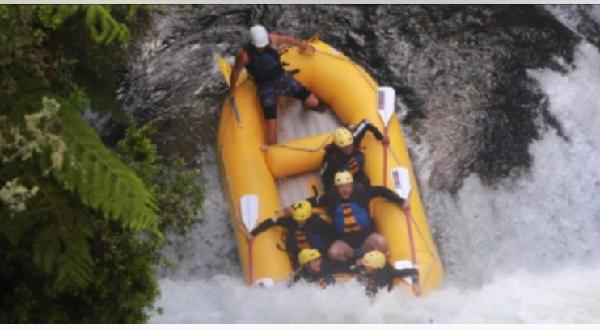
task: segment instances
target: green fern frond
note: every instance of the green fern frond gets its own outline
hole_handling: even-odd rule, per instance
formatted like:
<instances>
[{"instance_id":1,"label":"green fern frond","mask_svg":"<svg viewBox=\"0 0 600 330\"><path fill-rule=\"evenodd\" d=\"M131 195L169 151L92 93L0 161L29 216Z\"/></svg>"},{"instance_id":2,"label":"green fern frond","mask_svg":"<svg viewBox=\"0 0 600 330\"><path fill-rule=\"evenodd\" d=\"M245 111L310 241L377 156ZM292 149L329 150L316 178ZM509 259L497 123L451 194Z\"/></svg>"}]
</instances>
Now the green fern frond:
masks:
<instances>
[{"instance_id":1,"label":"green fern frond","mask_svg":"<svg viewBox=\"0 0 600 330\"><path fill-rule=\"evenodd\" d=\"M46 27L50 29L56 29L62 25L64 21L75 14L79 9L79 5L57 5L54 4L50 5L34 5L33 7L36 14L41 23Z\"/></svg>"},{"instance_id":2,"label":"green fern frond","mask_svg":"<svg viewBox=\"0 0 600 330\"><path fill-rule=\"evenodd\" d=\"M80 226L79 222L77 229L71 228L65 235L63 243L64 248L57 261L58 266L57 283L60 286L66 286L70 284L74 284L80 287L84 287L93 280L94 263L90 251L90 247L87 240L91 235L88 225Z\"/></svg>"},{"instance_id":3,"label":"green fern frond","mask_svg":"<svg viewBox=\"0 0 600 330\"><path fill-rule=\"evenodd\" d=\"M98 43L107 45L111 43L116 39L125 45L129 38L129 30L125 25L115 20L105 6L99 5L91 5L87 7L86 18L86 23L90 31L92 38Z\"/></svg>"},{"instance_id":4,"label":"green fern frond","mask_svg":"<svg viewBox=\"0 0 600 330\"><path fill-rule=\"evenodd\" d=\"M56 227L54 223L50 223L43 227L35 237L32 247L33 257L33 261L45 274L50 274L54 271L56 262L60 252L60 242L58 239Z\"/></svg>"},{"instance_id":5,"label":"green fern frond","mask_svg":"<svg viewBox=\"0 0 600 330\"><path fill-rule=\"evenodd\" d=\"M85 205L102 212L106 219L120 219L125 227L135 230L155 230L158 225L157 207L154 198L134 172L123 164L112 152L105 147L91 127L82 121L78 113L65 109L59 112L60 134L67 147L64 157L63 167L59 170L53 172L56 178L63 183L66 188L75 192Z\"/></svg>"}]
</instances>

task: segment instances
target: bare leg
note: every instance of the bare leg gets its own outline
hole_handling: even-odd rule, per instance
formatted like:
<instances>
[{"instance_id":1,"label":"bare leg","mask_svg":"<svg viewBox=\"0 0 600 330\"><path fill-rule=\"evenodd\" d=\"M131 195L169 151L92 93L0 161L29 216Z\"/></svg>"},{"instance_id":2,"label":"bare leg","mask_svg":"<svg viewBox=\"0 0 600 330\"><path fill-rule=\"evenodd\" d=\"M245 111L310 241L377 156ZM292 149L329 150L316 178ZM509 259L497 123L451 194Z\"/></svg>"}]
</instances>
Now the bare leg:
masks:
<instances>
[{"instance_id":1,"label":"bare leg","mask_svg":"<svg viewBox=\"0 0 600 330\"><path fill-rule=\"evenodd\" d=\"M340 240L336 240L331 246L328 251L328 255L330 259L338 261L346 261L353 257L353 249L346 243Z\"/></svg>"},{"instance_id":2,"label":"bare leg","mask_svg":"<svg viewBox=\"0 0 600 330\"><path fill-rule=\"evenodd\" d=\"M270 120L266 120L267 127L266 140L266 144L268 145L272 145L277 143L277 119L268 119Z\"/></svg>"},{"instance_id":3,"label":"bare leg","mask_svg":"<svg viewBox=\"0 0 600 330\"><path fill-rule=\"evenodd\" d=\"M309 97L304 101L304 105L308 107L313 108L317 107L319 104L320 103L318 98L313 94L311 93Z\"/></svg>"},{"instance_id":4,"label":"bare leg","mask_svg":"<svg viewBox=\"0 0 600 330\"><path fill-rule=\"evenodd\" d=\"M371 233L373 234L369 235L365 241L365 252L368 252L374 250L378 250L386 254L389 250L389 245L387 239L382 235L378 233Z\"/></svg>"}]
</instances>

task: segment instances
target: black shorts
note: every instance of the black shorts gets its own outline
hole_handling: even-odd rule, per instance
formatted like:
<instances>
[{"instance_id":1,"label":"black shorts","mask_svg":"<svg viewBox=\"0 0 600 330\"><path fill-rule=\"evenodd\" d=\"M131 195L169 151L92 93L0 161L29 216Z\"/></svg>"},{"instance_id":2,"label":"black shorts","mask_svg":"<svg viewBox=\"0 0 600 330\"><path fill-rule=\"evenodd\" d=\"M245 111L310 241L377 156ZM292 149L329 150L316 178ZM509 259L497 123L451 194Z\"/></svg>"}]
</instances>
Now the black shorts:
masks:
<instances>
[{"instance_id":1,"label":"black shorts","mask_svg":"<svg viewBox=\"0 0 600 330\"><path fill-rule=\"evenodd\" d=\"M279 79L259 84L257 90L257 95L263 109L265 119L277 119L277 101L279 96L288 96L293 97L302 101L305 101L311 94L301 83L294 79L291 73L286 71Z\"/></svg>"},{"instance_id":2,"label":"black shorts","mask_svg":"<svg viewBox=\"0 0 600 330\"><path fill-rule=\"evenodd\" d=\"M357 249L363 246L363 245L366 241L366 239L375 231L370 229L365 229L367 230L362 230L358 232L342 236L341 240L350 245L353 249Z\"/></svg>"}]
</instances>

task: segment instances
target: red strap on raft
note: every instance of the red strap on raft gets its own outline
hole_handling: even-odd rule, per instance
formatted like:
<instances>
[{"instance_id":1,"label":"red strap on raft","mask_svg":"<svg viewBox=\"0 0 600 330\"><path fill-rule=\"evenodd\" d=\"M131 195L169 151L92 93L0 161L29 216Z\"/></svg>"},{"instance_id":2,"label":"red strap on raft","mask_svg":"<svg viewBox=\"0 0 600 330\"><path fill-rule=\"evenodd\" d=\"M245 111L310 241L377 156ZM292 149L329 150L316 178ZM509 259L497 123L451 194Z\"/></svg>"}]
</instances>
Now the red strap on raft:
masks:
<instances>
[{"instance_id":1,"label":"red strap on raft","mask_svg":"<svg viewBox=\"0 0 600 330\"><path fill-rule=\"evenodd\" d=\"M413 235L412 230L412 226L411 222L412 218L410 211L403 208L403 210L407 224L407 228L409 241L409 245L411 253L411 260L413 265L416 265L416 254ZM383 146L383 183L386 188L387 186L387 180L388 176L387 169L387 150L388 146ZM418 297L421 293L421 291L419 283L413 283L412 286L413 291ZM384 136L387 137L387 125L384 128Z\"/></svg>"},{"instance_id":2,"label":"red strap on raft","mask_svg":"<svg viewBox=\"0 0 600 330\"><path fill-rule=\"evenodd\" d=\"M411 223L413 219L409 209L407 210L403 208L403 210L407 224L407 228L409 240L411 255L411 260L414 266L415 265L416 265L417 260L416 259L416 253L414 244L414 240L412 230L412 225ZM420 286L418 282L413 282L412 289L413 287L413 291L418 297L421 293L421 289Z\"/></svg>"}]
</instances>

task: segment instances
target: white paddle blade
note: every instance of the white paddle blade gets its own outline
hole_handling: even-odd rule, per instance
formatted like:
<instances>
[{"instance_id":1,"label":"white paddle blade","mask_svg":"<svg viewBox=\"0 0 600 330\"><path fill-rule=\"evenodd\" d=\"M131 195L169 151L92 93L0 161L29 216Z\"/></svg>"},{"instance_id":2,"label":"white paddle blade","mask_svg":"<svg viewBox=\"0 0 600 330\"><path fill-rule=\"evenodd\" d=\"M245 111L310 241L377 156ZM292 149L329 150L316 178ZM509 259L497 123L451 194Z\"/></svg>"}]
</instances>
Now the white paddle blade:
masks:
<instances>
[{"instance_id":1,"label":"white paddle blade","mask_svg":"<svg viewBox=\"0 0 600 330\"><path fill-rule=\"evenodd\" d=\"M408 169L403 167L396 167L391 170L392 176L393 181L395 189L398 195L407 201L410 193L411 189L410 179Z\"/></svg>"},{"instance_id":2,"label":"white paddle blade","mask_svg":"<svg viewBox=\"0 0 600 330\"><path fill-rule=\"evenodd\" d=\"M409 260L399 260L394 263L394 268L398 270L401 270L415 268L417 267ZM403 278L405 281L411 285L413 284L413 279L409 276L407 276Z\"/></svg>"},{"instance_id":3,"label":"white paddle blade","mask_svg":"<svg viewBox=\"0 0 600 330\"><path fill-rule=\"evenodd\" d=\"M388 126L389 121L392 116L394 112L395 104L395 90L391 87L387 86L383 86L378 88L377 94L378 102L378 112L383 122L384 126Z\"/></svg>"},{"instance_id":4,"label":"white paddle blade","mask_svg":"<svg viewBox=\"0 0 600 330\"><path fill-rule=\"evenodd\" d=\"M240 206L241 210L242 220L246 228L249 232L253 229L258 219L259 200L257 195L252 194L242 195L240 202Z\"/></svg>"}]
</instances>

